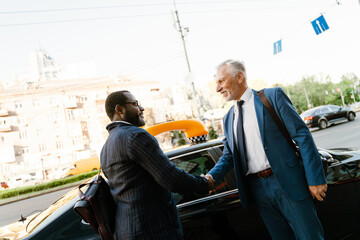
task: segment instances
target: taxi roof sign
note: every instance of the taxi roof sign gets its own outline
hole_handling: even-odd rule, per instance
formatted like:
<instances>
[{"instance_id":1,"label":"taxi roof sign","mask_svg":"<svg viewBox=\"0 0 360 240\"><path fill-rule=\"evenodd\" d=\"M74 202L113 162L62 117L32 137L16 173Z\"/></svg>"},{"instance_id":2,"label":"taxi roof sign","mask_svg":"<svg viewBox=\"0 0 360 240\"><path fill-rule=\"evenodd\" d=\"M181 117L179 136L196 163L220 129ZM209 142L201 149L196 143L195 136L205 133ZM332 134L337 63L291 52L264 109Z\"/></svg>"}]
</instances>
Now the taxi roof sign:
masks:
<instances>
[{"instance_id":1,"label":"taxi roof sign","mask_svg":"<svg viewBox=\"0 0 360 240\"><path fill-rule=\"evenodd\" d=\"M206 128L200 121L194 120L180 120L176 121L173 121L159 124L149 127L145 128L151 135L155 136L161 133L169 131L184 131L186 135L187 138L193 143L197 143L206 141L206 139L208 132Z\"/></svg>"}]
</instances>

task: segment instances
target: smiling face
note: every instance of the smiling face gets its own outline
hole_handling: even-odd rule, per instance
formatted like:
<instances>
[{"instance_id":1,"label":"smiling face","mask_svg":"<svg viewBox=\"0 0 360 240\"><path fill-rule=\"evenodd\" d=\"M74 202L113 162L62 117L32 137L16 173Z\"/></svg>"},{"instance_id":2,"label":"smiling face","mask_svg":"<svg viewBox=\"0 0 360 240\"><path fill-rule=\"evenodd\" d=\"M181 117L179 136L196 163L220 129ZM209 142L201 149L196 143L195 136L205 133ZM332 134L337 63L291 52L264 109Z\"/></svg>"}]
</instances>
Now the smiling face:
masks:
<instances>
[{"instance_id":1,"label":"smiling face","mask_svg":"<svg viewBox=\"0 0 360 240\"><path fill-rule=\"evenodd\" d=\"M116 113L113 120L121 120L130 123L135 126L140 127L145 125L144 114L143 116L144 109L138 102L134 96L129 92L124 93L124 94L127 98L125 103L121 105L116 105Z\"/></svg>"},{"instance_id":2,"label":"smiling face","mask_svg":"<svg viewBox=\"0 0 360 240\"><path fill-rule=\"evenodd\" d=\"M247 84L243 74L239 71L234 77L229 70L229 66L225 65L220 68L219 68L215 77L216 85L216 91L222 94L222 95L226 101L236 100L240 100L241 97L247 88Z\"/></svg>"}]
</instances>

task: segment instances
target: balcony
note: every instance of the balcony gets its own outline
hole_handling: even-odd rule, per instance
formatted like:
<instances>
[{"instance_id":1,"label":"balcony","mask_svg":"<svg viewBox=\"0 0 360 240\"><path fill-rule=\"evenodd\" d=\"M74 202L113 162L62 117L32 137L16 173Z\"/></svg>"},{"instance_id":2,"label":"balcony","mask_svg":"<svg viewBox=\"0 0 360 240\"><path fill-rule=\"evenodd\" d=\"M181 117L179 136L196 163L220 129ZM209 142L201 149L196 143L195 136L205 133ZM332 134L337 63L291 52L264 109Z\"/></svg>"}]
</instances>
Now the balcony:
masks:
<instances>
[{"instance_id":1,"label":"balcony","mask_svg":"<svg viewBox=\"0 0 360 240\"><path fill-rule=\"evenodd\" d=\"M68 109L72 109L79 108L83 106L83 103L81 102L81 98L77 96L68 96L64 99L63 104L64 104L64 108Z\"/></svg>"},{"instance_id":2,"label":"balcony","mask_svg":"<svg viewBox=\"0 0 360 240\"><path fill-rule=\"evenodd\" d=\"M8 111L4 109L0 109L0 117L5 117L10 115Z\"/></svg>"},{"instance_id":3,"label":"balcony","mask_svg":"<svg viewBox=\"0 0 360 240\"><path fill-rule=\"evenodd\" d=\"M1 124L0 125L0 132L8 132L12 131L11 125L7 123L3 123Z\"/></svg>"}]
</instances>

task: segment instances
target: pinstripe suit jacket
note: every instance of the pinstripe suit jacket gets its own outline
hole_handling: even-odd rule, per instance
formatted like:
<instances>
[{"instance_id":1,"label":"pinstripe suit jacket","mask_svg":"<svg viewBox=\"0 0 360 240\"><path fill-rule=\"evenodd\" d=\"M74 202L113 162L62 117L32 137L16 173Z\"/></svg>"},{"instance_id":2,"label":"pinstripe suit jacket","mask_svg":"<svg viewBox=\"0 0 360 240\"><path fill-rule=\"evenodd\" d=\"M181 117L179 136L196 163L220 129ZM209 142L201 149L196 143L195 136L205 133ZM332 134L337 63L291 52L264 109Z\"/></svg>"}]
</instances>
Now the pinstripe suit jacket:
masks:
<instances>
[{"instance_id":1,"label":"pinstripe suit jacket","mask_svg":"<svg viewBox=\"0 0 360 240\"><path fill-rule=\"evenodd\" d=\"M106 127L109 132L108 138L102 149L100 158L102 170L107 178L113 195L117 203L116 228L116 239L139 239L143 240L148 239L182 239L182 231L174 199L171 192L185 192L187 191L208 192L208 183L204 178L193 176L179 169L173 164L169 160L160 148L156 139L146 131L138 127L122 122L112 122Z\"/></svg>"}]
</instances>

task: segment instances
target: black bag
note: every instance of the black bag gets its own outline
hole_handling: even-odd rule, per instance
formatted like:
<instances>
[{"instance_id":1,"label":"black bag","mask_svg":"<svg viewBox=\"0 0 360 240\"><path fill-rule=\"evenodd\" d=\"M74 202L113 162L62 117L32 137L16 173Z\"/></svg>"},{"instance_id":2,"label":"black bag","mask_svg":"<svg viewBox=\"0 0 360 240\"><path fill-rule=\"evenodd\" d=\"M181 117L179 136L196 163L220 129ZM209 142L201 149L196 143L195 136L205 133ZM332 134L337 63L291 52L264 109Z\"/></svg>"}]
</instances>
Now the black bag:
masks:
<instances>
[{"instance_id":1,"label":"black bag","mask_svg":"<svg viewBox=\"0 0 360 240\"><path fill-rule=\"evenodd\" d=\"M73 209L86 222L93 228L93 230L99 234L102 240L112 240L114 239L113 235L115 227L116 219L115 220L116 212L116 204L110 191L110 187L102 176L99 174L94 177L92 182L79 185L79 195L80 199L76 203ZM85 186L88 185L87 189L84 194L81 189L81 188Z\"/></svg>"}]
</instances>

